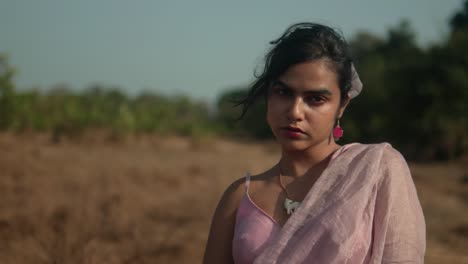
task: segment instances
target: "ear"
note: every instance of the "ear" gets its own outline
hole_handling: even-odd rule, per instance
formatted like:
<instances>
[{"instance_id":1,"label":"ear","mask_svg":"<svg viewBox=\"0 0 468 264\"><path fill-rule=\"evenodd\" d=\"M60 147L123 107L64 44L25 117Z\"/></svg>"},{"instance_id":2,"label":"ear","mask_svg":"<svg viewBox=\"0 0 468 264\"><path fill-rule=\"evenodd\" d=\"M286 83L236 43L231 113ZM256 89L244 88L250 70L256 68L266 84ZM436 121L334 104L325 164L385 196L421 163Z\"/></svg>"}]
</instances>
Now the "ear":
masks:
<instances>
[{"instance_id":1,"label":"ear","mask_svg":"<svg viewBox=\"0 0 468 264\"><path fill-rule=\"evenodd\" d=\"M351 98L348 93L348 96L344 103L340 105L339 112L338 110L338 115L337 117L338 119L341 118L346 108L349 103Z\"/></svg>"}]
</instances>

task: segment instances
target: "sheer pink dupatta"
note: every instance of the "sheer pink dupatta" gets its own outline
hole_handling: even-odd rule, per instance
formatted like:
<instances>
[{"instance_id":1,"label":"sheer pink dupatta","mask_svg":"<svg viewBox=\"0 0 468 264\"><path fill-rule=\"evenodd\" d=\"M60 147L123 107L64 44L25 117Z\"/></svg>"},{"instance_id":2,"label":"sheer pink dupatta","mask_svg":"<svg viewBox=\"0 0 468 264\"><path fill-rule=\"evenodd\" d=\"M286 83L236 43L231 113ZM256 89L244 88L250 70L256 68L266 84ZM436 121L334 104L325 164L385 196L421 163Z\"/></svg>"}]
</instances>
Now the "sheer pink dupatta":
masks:
<instances>
[{"instance_id":1,"label":"sheer pink dupatta","mask_svg":"<svg viewBox=\"0 0 468 264\"><path fill-rule=\"evenodd\" d=\"M375 145L355 144L335 158L325 170L307 195L301 205L285 224L276 239L270 243L254 263L258 264L269 263L400 263L423 263L425 248L425 222L414 184L404 158L387 143Z\"/></svg>"}]
</instances>

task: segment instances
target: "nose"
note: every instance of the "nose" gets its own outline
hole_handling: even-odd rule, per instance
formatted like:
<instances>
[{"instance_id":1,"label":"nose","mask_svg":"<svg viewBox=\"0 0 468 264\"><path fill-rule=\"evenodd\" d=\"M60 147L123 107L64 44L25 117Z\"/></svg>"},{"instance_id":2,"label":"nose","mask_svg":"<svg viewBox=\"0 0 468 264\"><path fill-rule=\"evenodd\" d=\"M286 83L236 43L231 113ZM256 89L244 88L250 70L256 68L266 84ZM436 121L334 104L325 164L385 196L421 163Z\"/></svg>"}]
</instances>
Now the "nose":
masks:
<instances>
[{"instance_id":1,"label":"nose","mask_svg":"<svg viewBox=\"0 0 468 264\"><path fill-rule=\"evenodd\" d=\"M298 122L303 120L303 103L301 98L299 97L295 97L291 102L288 107L287 112L287 116L289 121L294 122Z\"/></svg>"}]
</instances>

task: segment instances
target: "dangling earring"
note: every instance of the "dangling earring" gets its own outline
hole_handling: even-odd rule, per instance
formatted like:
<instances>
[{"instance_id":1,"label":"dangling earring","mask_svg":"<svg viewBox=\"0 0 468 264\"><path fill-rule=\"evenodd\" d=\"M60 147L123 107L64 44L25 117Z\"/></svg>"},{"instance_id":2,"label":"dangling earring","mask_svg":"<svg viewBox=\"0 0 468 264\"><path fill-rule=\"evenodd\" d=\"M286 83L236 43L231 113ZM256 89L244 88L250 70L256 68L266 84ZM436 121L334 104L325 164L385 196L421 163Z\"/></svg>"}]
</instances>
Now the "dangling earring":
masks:
<instances>
[{"instance_id":1,"label":"dangling earring","mask_svg":"<svg viewBox=\"0 0 468 264\"><path fill-rule=\"evenodd\" d=\"M338 118L337 123L337 124L333 130L333 136L335 140L336 141L337 141L343 136L344 132L344 131L340 126L340 122Z\"/></svg>"}]
</instances>

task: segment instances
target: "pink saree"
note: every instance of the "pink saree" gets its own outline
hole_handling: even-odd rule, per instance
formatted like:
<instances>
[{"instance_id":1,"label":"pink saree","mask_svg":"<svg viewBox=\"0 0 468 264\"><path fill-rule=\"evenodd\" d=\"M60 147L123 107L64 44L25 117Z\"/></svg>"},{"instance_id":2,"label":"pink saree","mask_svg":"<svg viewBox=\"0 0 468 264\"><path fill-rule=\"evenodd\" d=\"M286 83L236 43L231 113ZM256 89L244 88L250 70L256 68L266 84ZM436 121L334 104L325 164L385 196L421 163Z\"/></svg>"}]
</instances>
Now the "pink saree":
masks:
<instances>
[{"instance_id":1,"label":"pink saree","mask_svg":"<svg viewBox=\"0 0 468 264\"><path fill-rule=\"evenodd\" d=\"M301 205L285 224L275 239L271 241L253 263L259 264L272 263L345 263L349 264L366 263L423 263L425 250L425 223L423 214L407 164L402 155L386 143L374 145L355 144L339 155L325 170L306 196Z\"/></svg>"}]
</instances>

